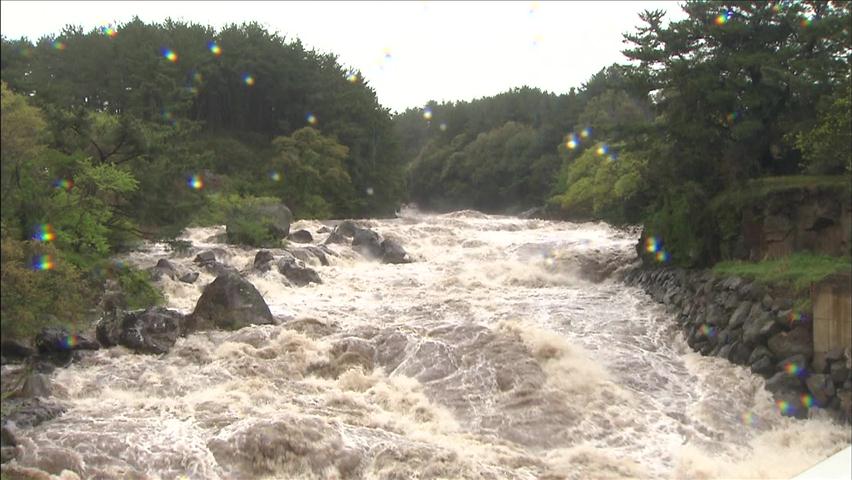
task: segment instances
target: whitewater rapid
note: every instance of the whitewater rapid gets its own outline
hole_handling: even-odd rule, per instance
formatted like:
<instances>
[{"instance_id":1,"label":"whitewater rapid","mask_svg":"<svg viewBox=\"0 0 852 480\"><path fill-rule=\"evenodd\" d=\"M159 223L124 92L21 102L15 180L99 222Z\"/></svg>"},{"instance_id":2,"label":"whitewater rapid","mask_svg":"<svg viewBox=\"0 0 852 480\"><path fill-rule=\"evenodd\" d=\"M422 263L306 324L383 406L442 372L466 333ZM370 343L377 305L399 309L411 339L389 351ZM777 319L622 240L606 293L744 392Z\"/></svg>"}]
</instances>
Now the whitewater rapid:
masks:
<instances>
[{"instance_id":1,"label":"whitewater rapid","mask_svg":"<svg viewBox=\"0 0 852 480\"><path fill-rule=\"evenodd\" d=\"M789 478L850 443L850 430L822 417L803 420L781 417L758 376L718 358L702 357L688 349L671 316L639 290L620 283L615 274L600 282L592 269L626 267L634 260L636 235L601 224L578 224L485 215L471 210L436 216L408 210L395 219L360 222L387 237L399 240L416 262L395 266L366 260L346 245L331 244L330 266L314 266L324 283L293 288L276 269L263 273L250 270L256 250L215 243L222 228L190 228L183 237L194 245L188 253L174 255L164 244L150 244L122 259L145 269L168 257L182 271L201 271L195 285L163 278L167 307L190 313L212 275L191 263L196 253L212 248L259 289L279 324L191 334L163 356L136 355L119 346L94 352L49 377L56 396L68 409L62 417L17 432L25 452L16 464L55 474L66 468L85 478L223 479L238 478L476 478L502 479L673 478ZM291 227L309 229L319 243L326 238L319 222L302 221Z\"/></svg>"}]
</instances>

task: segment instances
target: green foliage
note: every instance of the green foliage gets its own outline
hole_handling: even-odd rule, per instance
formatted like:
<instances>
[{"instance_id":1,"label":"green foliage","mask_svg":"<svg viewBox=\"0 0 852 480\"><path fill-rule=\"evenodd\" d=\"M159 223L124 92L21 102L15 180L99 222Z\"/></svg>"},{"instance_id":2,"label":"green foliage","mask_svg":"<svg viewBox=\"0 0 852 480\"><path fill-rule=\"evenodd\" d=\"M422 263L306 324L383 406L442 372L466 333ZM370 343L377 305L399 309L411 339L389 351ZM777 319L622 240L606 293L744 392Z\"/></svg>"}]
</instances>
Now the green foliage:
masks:
<instances>
[{"instance_id":1,"label":"green foliage","mask_svg":"<svg viewBox=\"0 0 852 480\"><path fill-rule=\"evenodd\" d=\"M163 304L165 300L162 293L151 283L148 272L127 266L115 267L115 274L129 309L141 309Z\"/></svg>"},{"instance_id":2,"label":"green foliage","mask_svg":"<svg viewBox=\"0 0 852 480\"><path fill-rule=\"evenodd\" d=\"M273 142L277 152L270 169L280 174L280 178L269 190L280 198L293 212L298 218L314 218L345 217L354 213L353 203L355 196L350 177L345 168L349 150L332 138L326 137L313 128L307 127L296 131L290 136L278 137Z\"/></svg>"},{"instance_id":3,"label":"green foliage","mask_svg":"<svg viewBox=\"0 0 852 480\"><path fill-rule=\"evenodd\" d=\"M0 310L0 329L4 338L23 338L32 336L46 326L64 326L71 330L77 330L86 327L87 305L91 304L94 292L89 288L77 268L62 256L61 252L51 245L30 241L20 241L7 236L5 230L2 239L2 266L0 273L2 288L0 292L2 299ZM34 270L31 263L40 255L50 256L54 267L49 270Z\"/></svg>"},{"instance_id":4,"label":"green foliage","mask_svg":"<svg viewBox=\"0 0 852 480\"><path fill-rule=\"evenodd\" d=\"M441 209L476 208L487 211L515 210L543 203L552 189L560 161L553 148L577 119L583 104L574 91L567 95L556 95L524 86L492 97L467 102L442 103L429 102L426 118L426 110L410 109L396 116L394 120L405 157L410 162L407 177L410 198L422 206Z\"/></svg>"},{"instance_id":5,"label":"green foliage","mask_svg":"<svg viewBox=\"0 0 852 480\"><path fill-rule=\"evenodd\" d=\"M280 203L279 199L272 197L241 196L238 194L225 194L218 193L205 196L205 206L199 210L192 220L191 226L208 226L223 225L227 224L229 219L239 214L239 212L251 210L255 207L266 205L275 205Z\"/></svg>"},{"instance_id":6,"label":"green foliage","mask_svg":"<svg viewBox=\"0 0 852 480\"><path fill-rule=\"evenodd\" d=\"M666 250L671 254L671 262L686 267L701 265L708 258L712 258L711 252L716 240L712 225L712 218L705 207L708 200L701 186L693 182L688 182L663 192L661 204L646 218L644 234L662 239Z\"/></svg>"},{"instance_id":7,"label":"green foliage","mask_svg":"<svg viewBox=\"0 0 852 480\"><path fill-rule=\"evenodd\" d=\"M281 246L281 239L277 238L270 233L265 223L262 221L237 215L232 218L228 223L227 232L227 239L228 243L258 247L263 247L272 248Z\"/></svg>"},{"instance_id":8,"label":"green foliage","mask_svg":"<svg viewBox=\"0 0 852 480\"><path fill-rule=\"evenodd\" d=\"M801 293L806 291L812 283L818 282L835 273L849 272L852 268L852 260L848 257L835 257L805 252L801 252L782 258L757 262L735 261L726 261L717 263L713 268L714 272L721 275L735 275L756 280L772 286L785 287L792 287L796 292Z\"/></svg>"},{"instance_id":9,"label":"green foliage","mask_svg":"<svg viewBox=\"0 0 852 480\"><path fill-rule=\"evenodd\" d=\"M829 174L852 173L852 116L852 93L848 87L840 90L839 94L829 102L827 107L820 109L816 126L809 131L800 133L795 138L796 147L802 151L805 162L806 172L814 174Z\"/></svg>"}]
</instances>

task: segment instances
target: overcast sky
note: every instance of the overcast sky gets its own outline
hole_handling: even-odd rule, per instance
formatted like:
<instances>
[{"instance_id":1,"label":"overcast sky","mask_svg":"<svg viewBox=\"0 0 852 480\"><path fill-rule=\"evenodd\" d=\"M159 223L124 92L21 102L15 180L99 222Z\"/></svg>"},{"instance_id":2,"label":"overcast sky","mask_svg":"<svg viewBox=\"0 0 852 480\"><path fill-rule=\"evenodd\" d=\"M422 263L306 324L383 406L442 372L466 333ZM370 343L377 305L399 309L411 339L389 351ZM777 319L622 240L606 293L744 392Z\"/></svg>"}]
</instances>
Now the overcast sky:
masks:
<instances>
[{"instance_id":1,"label":"overcast sky","mask_svg":"<svg viewBox=\"0 0 852 480\"><path fill-rule=\"evenodd\" d=\"M0 4L0 30L6 38L28 37L32 40L58 33L66 24L81 25L86 30L110 23L123 23L135 15L148 22L161 21L169 17L218 27L231 22L256 21L289 38L299 37L307 47L337 54L342 65L359 69L376 91L382 104L398 111L423 105L429 100L463 100L492 95L514 87L527 85L558 93L580 86L591 74L612 63L624 61L622 35L639 24L638 13L646 8L667 10L669 20L685 17L676 2L435 2L431 1L389 2L4 2Z\"/></svg>"}]
</instances>

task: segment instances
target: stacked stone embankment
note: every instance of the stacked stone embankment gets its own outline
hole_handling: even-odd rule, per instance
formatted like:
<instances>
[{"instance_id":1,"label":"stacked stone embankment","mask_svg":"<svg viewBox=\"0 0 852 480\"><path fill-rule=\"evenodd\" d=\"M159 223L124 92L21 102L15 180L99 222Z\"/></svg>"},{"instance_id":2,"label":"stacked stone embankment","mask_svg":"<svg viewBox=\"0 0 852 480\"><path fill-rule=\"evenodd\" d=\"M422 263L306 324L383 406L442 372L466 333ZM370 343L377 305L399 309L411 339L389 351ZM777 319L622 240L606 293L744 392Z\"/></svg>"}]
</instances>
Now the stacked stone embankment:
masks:
<instances>
[{"instance_id":1,"label":"stacked stone embankment","mask_svg":"<svg viewBox=\"0 0 852 480\"><path fill-rule=\"evenodd\" d=\"M805 418L812 409L825 409L841 421L852 421L852 354L849 347L836 347L814 359L814 320L810 311L798 311L794 306L794 299L781 296L775 297L763 284L737 277L719 277L708 271L691 271L675 268L636 269L625 276L626 283L640 286L655 300L665 305L681 327L690 347L701 354L722 357L733 363L745 366L766 379L766 387L774 396L784 414Z\"/></svg>"}]
</instances>

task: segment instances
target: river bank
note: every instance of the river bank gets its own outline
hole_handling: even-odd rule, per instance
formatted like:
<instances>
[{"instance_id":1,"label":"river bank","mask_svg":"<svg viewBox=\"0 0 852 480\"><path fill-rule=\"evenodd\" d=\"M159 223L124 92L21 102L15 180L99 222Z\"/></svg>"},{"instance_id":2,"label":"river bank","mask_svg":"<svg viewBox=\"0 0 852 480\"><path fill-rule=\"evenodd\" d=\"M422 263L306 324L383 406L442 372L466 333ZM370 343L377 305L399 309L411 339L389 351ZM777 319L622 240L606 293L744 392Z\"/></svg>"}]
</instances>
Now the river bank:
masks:
<instances>
[{"instance_id":1,"label":"river bank","mask_svg":"<svg viewBox=\"0 0 852 480\"><path fill-rule=\"evenodd\" d=\"M766 379L766 389L772 392L780 413L806 419L812 410L825 410L839 421L849 423L852 419L852 359L849 348L834 348L822 355L814 355L814 318L811 310L797 307L801 299L784 292L772 291L760 283L734 276L720 276L707 271L672 268L640 268L625 274L626 284L639 286L671 313L683 332L690 347L701 355L721 357L735 364L744 366Z\"/></svg>"}]
</instances>

